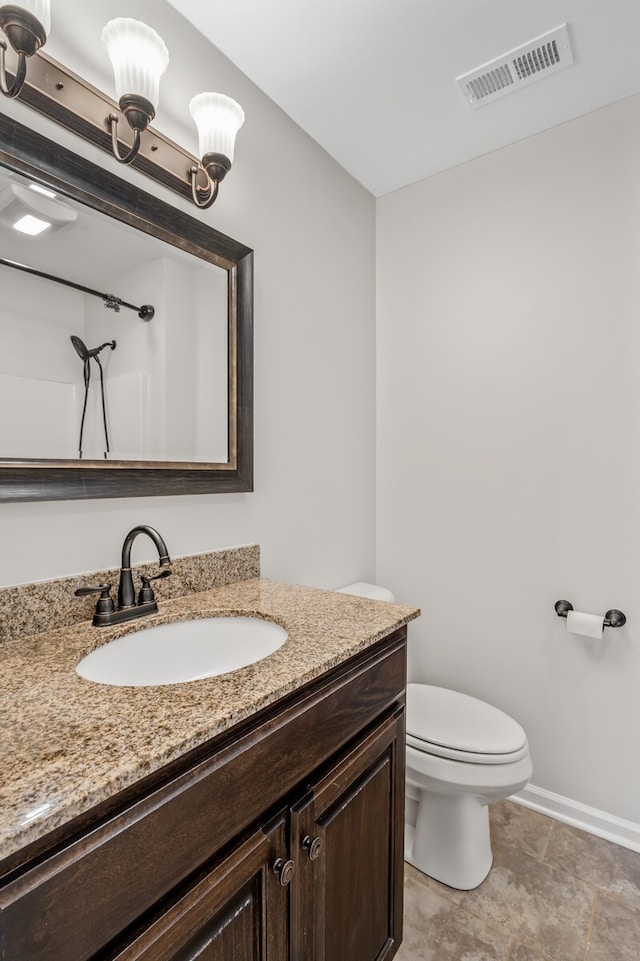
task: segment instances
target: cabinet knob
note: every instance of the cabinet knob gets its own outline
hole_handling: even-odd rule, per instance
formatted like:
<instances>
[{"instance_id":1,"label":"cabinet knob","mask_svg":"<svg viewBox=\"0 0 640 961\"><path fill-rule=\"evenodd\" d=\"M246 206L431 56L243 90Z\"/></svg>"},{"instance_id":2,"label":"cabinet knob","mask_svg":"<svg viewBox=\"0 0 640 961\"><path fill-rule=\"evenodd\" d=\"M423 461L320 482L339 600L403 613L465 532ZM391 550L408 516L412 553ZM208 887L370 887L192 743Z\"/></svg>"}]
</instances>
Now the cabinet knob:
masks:
<instances>
[{"instance_id":1,"label":"cabinet knob","mask_svg":"<svg viewBox=\"0 0 640 961\"><path fill-rule=\"evenodd\" d=\"M295 872L295 862L292 860L283 860L282 858L278 858L273 865L273 871L278 874L281 885L286 886L290 883Z\"/></svg>"},{"instance_id":2,"label":"cabinet knob","mask_svg":"<svg viewBox=\"0 0 640 961\"><path fill-rule=\"evenodd\" d=\"M303 848L307 851L309 859L313 861L317 859L321 852L322 846L322 839L319 837L312 838L309 836L305 836L302 842Z\"/></svg>"}]
</instances>

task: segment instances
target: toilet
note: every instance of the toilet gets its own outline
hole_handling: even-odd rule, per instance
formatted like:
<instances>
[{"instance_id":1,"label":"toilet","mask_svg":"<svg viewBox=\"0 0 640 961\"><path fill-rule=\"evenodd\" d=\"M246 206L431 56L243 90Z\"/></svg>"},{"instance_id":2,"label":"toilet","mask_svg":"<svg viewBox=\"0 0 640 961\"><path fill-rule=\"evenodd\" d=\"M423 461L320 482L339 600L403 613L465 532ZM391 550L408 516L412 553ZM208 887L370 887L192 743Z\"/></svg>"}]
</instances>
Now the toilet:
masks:
<instances>
[{"instance_id":1,"label":"toilet","mask_svg":"<svg viewBox=\"0 0 640 961\"><path fill-rule=\"evenodd\" d=\"M407 691L405 859L425 874L453 888L467 890L477 887L489 873L493 861L490 840L488 805L521 790L531 778L532 766L526 734L520 725L507 714L481 700L462 693L426 684L408 683ZM389 601L394 599L390 591L367 584L360 583L341 588L340 592Z\"/></svg>"},{"instance_id":2,"label":"toilet","mask_svg":"<svg viewBox=\"0 0 640 961\"><path fill-rule=\"evenodd\" d=\"M507 714L483 701L455 691L429 685L411 683L407 687L407 714L405 858L422 872L453 888L468 890L478 886L488 874L492 864L489 827L488 805L521 790L530 779L532 767L526 735L521 726Z\"/></svg>"}]
</instances>

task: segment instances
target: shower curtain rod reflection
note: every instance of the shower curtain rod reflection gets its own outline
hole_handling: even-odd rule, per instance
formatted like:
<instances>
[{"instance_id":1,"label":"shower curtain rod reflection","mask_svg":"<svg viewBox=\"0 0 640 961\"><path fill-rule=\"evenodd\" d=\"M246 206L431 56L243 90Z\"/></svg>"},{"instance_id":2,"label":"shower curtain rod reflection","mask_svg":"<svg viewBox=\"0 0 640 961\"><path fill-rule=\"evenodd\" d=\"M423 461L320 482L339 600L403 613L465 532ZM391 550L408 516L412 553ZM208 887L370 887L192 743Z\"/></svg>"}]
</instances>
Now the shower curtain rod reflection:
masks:
<instances>
[{"instance_id":1,"label":"shower curtain rod reflection","mask_svg":"<svg viewBox=\"0 0 640 961\"><path fill-rule=\"evenodd\" d=\"M111 294L105 294L82 285L10 260L0 258L0 265L7 266L72 288L97 297L104 301L104 306L117 312L123 307L136 311L140 319L146 322L150 322L156 312L152 305L135 306Z\"/></svg>"}]
</instances>

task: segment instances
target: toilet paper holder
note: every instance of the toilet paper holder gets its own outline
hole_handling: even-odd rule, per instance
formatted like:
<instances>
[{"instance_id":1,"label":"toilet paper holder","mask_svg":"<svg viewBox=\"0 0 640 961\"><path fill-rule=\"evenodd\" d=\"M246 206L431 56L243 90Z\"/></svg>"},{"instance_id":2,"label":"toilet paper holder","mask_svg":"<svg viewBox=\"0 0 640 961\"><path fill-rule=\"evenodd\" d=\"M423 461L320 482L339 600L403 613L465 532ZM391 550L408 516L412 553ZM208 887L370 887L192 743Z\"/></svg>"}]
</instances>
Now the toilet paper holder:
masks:
<instances>
[{"instance_id":1,"label":"toilet paper holder","mask_svg":"<svg viewBox=\"0 0 640 961\"><path fill-rule=\"evenodd\" d=\"M626 622L626 617L624 613L616 609L611 609L606 612L604 622L604 627L622 627ZM560 617L566 618L569 611L574 609L572 604L566 600L558 600L554 605L556 613Z\"/></svg>"}]
</instances>

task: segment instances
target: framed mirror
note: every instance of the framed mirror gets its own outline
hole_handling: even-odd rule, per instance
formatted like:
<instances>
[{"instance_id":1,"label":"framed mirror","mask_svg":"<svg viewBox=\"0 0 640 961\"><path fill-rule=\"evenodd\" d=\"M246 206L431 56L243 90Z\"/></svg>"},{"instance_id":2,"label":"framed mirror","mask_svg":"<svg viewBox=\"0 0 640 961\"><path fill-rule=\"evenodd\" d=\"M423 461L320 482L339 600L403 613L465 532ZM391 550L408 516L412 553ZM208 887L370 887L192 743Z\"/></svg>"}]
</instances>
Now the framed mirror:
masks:
<instances>
[{"instance_id":1,"label":"framed mirror","mask_svg":"<svg viewBox=\"0 0 640 961\"><path fill-rule=\"evenodd\" d=\"M0 501L19 501L252 491L253 484L253 250L4 116L0 118Z\"/></svg>"}]
</instances>

